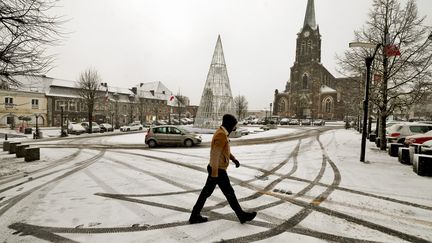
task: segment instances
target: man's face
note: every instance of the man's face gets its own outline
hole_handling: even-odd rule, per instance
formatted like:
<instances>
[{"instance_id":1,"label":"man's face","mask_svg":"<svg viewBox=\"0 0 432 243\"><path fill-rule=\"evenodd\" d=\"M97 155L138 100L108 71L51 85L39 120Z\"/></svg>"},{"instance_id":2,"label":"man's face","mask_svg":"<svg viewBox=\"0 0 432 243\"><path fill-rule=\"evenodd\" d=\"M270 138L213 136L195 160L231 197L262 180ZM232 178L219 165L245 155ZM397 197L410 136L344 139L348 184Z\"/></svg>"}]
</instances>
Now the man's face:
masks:
<instances>
[{"instance_id":1,"label":"man's face","mask_svg":"<svg viewBox=\"0 0 432 243\"><path fill-rule=\"evenodd\" d=\"M237 124L236 124L232 127L230 127L226 128L229 133L234 132L232 131L236 131L237 127Z\"/></svg>"}]
</instances>

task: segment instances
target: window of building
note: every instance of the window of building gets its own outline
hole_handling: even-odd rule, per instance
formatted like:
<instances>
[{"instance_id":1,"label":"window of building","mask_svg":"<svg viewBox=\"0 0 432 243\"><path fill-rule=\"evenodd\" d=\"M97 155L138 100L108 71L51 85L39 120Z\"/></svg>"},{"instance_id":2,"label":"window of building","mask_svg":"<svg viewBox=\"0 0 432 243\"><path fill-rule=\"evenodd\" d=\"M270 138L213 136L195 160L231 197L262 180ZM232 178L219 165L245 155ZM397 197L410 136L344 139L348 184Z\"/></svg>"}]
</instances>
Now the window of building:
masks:
<instances>
[{"instance_id":1,"label":"window of building","mask_svg":"<svg viewBox=\"0 0 432 243\"><path fill-rule=\"evenodd\" d=\"M302 88L304 89L308 89L308 77L305 73L303 76Z\"/></svg>"},{"instance_id":2,"label":"window of building","mask_svg":"<svg viewBox=\"0 0 432 243\"><path fill-rule=\"evenodd\" d=\"M5 97L5 102L4 102L6 107L12 107L13 105L13 98L11 97Z\"/></svg>"},{"instance_id":3,"label":"window of building","mask_svg":"<svg viewBox=\"0 0 432 243\"><path fill-rule=\"evenodd\" d=\"M38 109L39 107L39 100L37 99L32 99L31 103L32 107L32 109Z\"/></svg>"},{"instance_id":4,"label":"window of building","mask_svg":"<svg viewBox=\"0 0 432 243\"><path fill-rule=\"evenodd\" d=\"M333 99L330 97L326 97L323 101L322 105L323 107L324 112L329 113L333 112Z\"/></svg>"},{"instance_id":5,"label":"window of building","mask_svg":"<svg viewBox=\"0 0 432 243\"><path fill-rule=\"evenodd\" d=\"M306 47L306 43L303 41L302 40L301 47L301 54L304 54L305 52Z\"/></svg>"},{"instance_id":6,"label":"window of building","mask_svg":"<svg viewBox=\"0 0 432 243\"><path fill-rule=\"evenodd\" d=\"M76 102L72 101L70 102L69 103L69 110L72 111L77 111L77 107Z\"/></svg>"},{"instance_id":7,"label":"window of building","mask_svg":"<svg viewBox=\"0 0 432 243\"><path fill-rule=\"evenodd\" d=\"M57 100L56 99L55 106L55 110L57 111L61 111L61 108L63 105L64 109L62 110L66 111L66 103L65 101Z\"/></svg>"}]
</instances>

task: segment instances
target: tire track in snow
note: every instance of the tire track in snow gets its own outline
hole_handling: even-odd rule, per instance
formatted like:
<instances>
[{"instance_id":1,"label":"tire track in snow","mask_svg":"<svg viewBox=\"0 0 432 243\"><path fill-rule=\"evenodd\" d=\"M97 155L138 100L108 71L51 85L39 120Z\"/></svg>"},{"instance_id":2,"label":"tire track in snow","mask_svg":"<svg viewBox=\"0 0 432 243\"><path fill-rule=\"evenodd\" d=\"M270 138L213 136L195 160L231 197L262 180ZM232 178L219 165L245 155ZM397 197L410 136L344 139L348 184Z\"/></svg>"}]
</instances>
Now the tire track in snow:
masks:
<instances>
[{"instance_id":1,"label":"tire track in snow","mask_svg":"<svg viewBox=\"0 0 432 243\"><path fill-rule=\"evenodd\" d=\"M402 239L413 240L420 242L425 242L425 240L417 237L408 235L401 232L396 231L392 231L392 229L387 229L385 227L378 225L353 217L329 209L323 208L318 205L309 204L299 200L290 198L284 197L284 200L306 208L309 207L314 210L330 215L345 219L349 221L354 222L361 224L369 223L369 227L375 228L377 230L388 233L388 234L397 236ZM337 240L343 242L369 242L365 241L356 239L352 239L345 237L336 236L329 234L313 231L309 231L314 233L312 234L318 238L322 238L332 240ZM291 232L300 233L302 230L297 228L293 228L287 231ZM175 227L176 223L172 224L164 224L160 227ZM145 230L156 229L152 226L144 226ZM136 201L137 203L141 203L145 204L148 203L152 204L154 202ZM263 224L258 221L254 222L249 222L254 225L258 225ZM184 225L189 223L185 222L179 222L177 225L179 226ZM129 231L135 231L133 228L131 229L126 229ZM322 183L318 183L322 185L327 185ZM278 197L279 195L272 195ZM95 229L88 229L91 230L97 230ZM325 238L329 236L331 238ZM182 209L177 209L184 211ZM269 193L270 195L273 193ZM306 232L302 231L306 234ZM189 212L189 210L186 211Z\"/></svg>"},{"instance_id":2,"label":"tire track in snow","mask_svg":"<svg viewBox=\"0 0 432 243\"><path fill-rule=\"evenodd\" d=\"M82 161L81 161L79 166L68 171L46 182L16 196L11 198L8 200L2 203L0 206L4 206L4 207L0 209L0 217L5 213L12 207L32 193L54 182L56 182L69 176L87 167L98 160L98 159L102 157L105 152L106 151L102 151L98 154L86 160Z\"/></svg>"},{"instance_id":3,"label":"tire track in snow","mask_svg":"<svg viewBox=\"0 0 432 243\"><path fill-rule=\"evenodd\" d=\"M32 175L46 171L51 169L65 164L71 161L77 157L81 152L81 148L79 150L72 154L64 158L57 160L53 162L49 165L45 167L26 173L21 173L18 175L14 175L10 177L6 178L0 182L0 186L7 184L11 182L18 181L22 179L24 177L31 178L31 180L29 179L4 188L0 189L0 193L17 187L27 183L29 182L33 182L38 179L42 178L66 169L61 169L53 171L34 177Z\"/></svg>"}]
</instances>

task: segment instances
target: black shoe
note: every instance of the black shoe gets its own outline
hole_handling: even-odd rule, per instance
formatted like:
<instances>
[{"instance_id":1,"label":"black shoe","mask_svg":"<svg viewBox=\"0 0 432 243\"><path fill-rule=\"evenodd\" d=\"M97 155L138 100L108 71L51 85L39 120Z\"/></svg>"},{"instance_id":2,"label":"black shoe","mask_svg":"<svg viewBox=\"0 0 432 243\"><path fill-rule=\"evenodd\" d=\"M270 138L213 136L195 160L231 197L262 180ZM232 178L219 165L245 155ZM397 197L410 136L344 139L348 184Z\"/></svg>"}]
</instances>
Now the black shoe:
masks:
<instances>
[{"instance_id":1,"label":"black shoe","mask_svg":"<svg viewBox=\"0 0 432 243\"><path fill-rule=\"evenodd\" d=\"M241 224L245 223L245 222L253 220L256 217L257 213L255 212L244 212L246 213L242 213L244 214L240 217L239 218Z\"/></svg>"},{"instance_id":2,"label":"black shoe","mask_svg":"<svg viewBox=\"0 0 432 243\"><path fill-rule=\"evenodd\" d=\"M204 217L203 217L200 215L191 215L191 217L189 219L189 223L192 224L203 223L208 221L208 218Z\"/></svg>"}]
</instances>

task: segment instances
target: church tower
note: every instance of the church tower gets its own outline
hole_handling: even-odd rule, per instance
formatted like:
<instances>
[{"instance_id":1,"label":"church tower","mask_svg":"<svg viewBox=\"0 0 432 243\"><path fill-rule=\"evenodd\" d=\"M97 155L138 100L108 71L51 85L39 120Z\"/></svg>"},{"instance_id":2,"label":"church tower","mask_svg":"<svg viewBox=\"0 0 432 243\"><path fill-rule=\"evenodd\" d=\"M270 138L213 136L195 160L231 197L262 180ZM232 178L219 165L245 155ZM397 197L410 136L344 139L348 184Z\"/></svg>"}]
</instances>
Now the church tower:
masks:
<instances>
[{"instance_id":1,"label":"church tower","mask_svg":"<svg viewBox=\"0 0 432 243\"><path fill-rule=\"evenodd\" d=\"M296 57L295 62L299 64L306 64L312 62L321 62L321 36L319 32L319 28L316 22L315 17L314 0L308 0L303 27L297 35L296 50Z\"/></svg>"},{"instance_id":2,"label":"church tower","mask_svg":"<svg viewBox=\"0 0 432 243\"><path fill-rule=\"evenodd\" d=\"M319 27L316 22L314 0L307 0L307 3L303 26L297 35L294 64L290 70L290 76L289 80L286 84L284 93L275 89L274 98L274 106L273 113L283 117L317 119L343 119L345 112L345 107L344 102L352 99L351 95L346 95L342 98L342 93L349 94L356 91L350 86L358 82L356 77L345 79L337 79L325 68L321 62L321 37ZM344 92L340 92L343 88Z\"/></svg>"},{"instance_id":3,"label":"church tower","mask_svg":"<svg viewBox=\"0 0 432 243\"><path fill-rule=\"evenodd\" d=\"M319 32L319 28L316 22L315 13L314 0L308 0L306 10L303 26L297 35L296 48L296 55L294 64L291 68L290 83L289 87L290 99L288 103L290 104L291 115L300 118L315 118L319 108L317 101L320 91L320 87L322 83L321 47L321 36Z\"/></svg>"}]
</instances>

